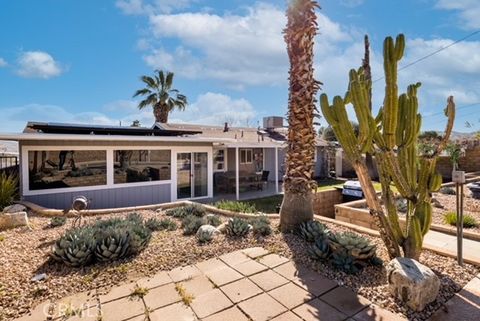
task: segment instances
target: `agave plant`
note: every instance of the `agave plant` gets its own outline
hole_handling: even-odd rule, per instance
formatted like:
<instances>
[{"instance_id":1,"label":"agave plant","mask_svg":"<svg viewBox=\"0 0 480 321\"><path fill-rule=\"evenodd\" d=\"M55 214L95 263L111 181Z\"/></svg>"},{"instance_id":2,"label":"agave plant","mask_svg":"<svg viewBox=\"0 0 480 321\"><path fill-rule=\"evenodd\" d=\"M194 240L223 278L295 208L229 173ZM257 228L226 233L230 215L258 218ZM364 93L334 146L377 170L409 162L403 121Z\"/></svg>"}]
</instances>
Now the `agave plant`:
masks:
<instances>
[{"instance_id":1,"label":"agave plant","mask_svg":"<svg viewBox=\"0 0 480 321\"><path fill-rule=\"evenodd\" d=\"M307 221L300 224L298 231L299 235L307 241L309 242L313 242L318 239L323 239L328 238L331 233L325 225L317 221L313 220L309 221Z\"/></svg>"},{"instance_id":2,"label":"agave plant","mask_svg":"<svg viewBox=\"0 0 480 321\"><path fill-rule=\"evenodd\" d=\"M81 229L76 229L68 231L68 232L53 244L52 248L51 255L54 260L61 262L69 266L75 267L84 266L88 264L92 261L94 248L93 231L91 228L83 228Z\"/></svg>"},{"instance_id":3,"label":"agave plant","mask_svg":"<svg viewBox=\"0 0 480 321\"><path fill-rule=\"evenodd\" d=\"M349 232L345 232L334 235L330 238L331 240L330 244L334 252L340 252L344 251L355 259L358 260L368 260L374 257L376 253L376 245L371 244L369 240L355 233Z\"/></svg>"},{"instance_id":4,"label":"agave plant","mask_svg":"<svg viewBox=\"0 0 480 321\"><path fill-rule=\"evenodd\" d=\"M331 254L331 251L328 239L322 238L318 238L311 246L309 250L309 253L312 258L316 260L325 260L329 258Z\"/></svg>"},{"instance_id":5,"label":"agave plant","mask_svg":"<svg viewBox=\"0 0 480 321\"><path fill-rule=\"evenodd\" d=\"M356 261L354 257L350 255L347 251L343 250L340 251L332 253L332 263L339 269L347 273L351 274L355 274L359 272L363 266Z\"/></svg>"},{"instance_id":6,"label":"agave plant","mask_svg":"<svg viewBox=\"0 0 480 321\"><path fill-rule=\"evenodd\" d=\"M124 229L117 229L111 228L97 234L97 243L95 249L95 255L97 260L103 262L113 261L122 258L126 256L130 253L131 237L130 232Z\"/></svg>"},{"instance_id":7,"label":"agave plant","mask_svg":"<svg viewBox=\"0 0 480 321\"><path fill-rule=\"evenodd\" d=\"M232 236L245 236L249 232L251 227L246 220L239 218L235 217L229 219L227 225L226 223L225 231L227 235Z\"/></svg>"}]
</instances>

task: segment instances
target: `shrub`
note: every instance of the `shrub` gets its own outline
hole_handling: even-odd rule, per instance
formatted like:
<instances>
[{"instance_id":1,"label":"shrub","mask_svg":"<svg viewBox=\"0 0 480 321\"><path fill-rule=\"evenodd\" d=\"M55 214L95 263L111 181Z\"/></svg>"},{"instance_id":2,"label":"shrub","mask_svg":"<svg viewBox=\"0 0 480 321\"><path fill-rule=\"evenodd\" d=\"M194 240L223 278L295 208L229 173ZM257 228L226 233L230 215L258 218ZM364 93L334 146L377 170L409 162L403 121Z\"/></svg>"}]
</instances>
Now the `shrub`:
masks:
<instances>
[{"instance_id":1,"label":"shrub","mask_svg":"<svg viewBox=\"0 0 480 321\"><path fill-rule=\"evenodd\" d=\"M65 225L67 219L65 218L67 217L53 217L50 221L50 227L52 227L52 228L61 226Z\"/></svg>"},{"instance_id":2,"label":"shrub","mask_svg":"<svg viewBox=\"0 0 480 321\"><path fill-rule=\"evenodd\" d=\"M97 221L93 224L67 231L61 238L56 241L52 248L52 258L67 265L77 267L86 265L94 261L108 262L136 254L143 250L147 245L151 238L151 232L146 226L140 215L136 214L131 214L124 219L118 218Z\"/></svg>"},{"instance_id":3,"label":"shrub","mask_svg":"<svg viewBox=\"0 0 480 321\"><path fill-rule=\"evenodd\" d=\"M472 216L468 214L464 214L463 219L463 226L466 228L470 228L477 227L478 223L476 219ZM447 224L451 225L456 226L457 222L457 214L454 212L449 212L444 215L444 219Z\"/></svg>"},{"instance_id":4,"label":"shrub","mask_svg":"<svg viewBox=\"0 0 480 321\"><path fill-rule=\"evenodd\" d=\"M406 199L400 198L395 201L396 205L398 211L402 213L407 213L408 209L408 203Z\"/></svg>"},{"instance_id":5,"label":"shrub","mask_svg":"<svg viewBox=\"0 0 480 321\"><path fill-rule=\"evenodd\" d=\"M258 217L251 220L252 229L254 234L256 234L264 236L270 235L272 232L271 226L270 225L270 221L268 217L263 215Z\"/></svg>"},{"instance_id":6,"label":"shrub","mask_svg":"<svg viewBox=\"0 0 480 321\"><path fill-rule=\"evenodd\" d=\"M168 218L163 219L159 220L156 218L151 218L145 221L145 225L149 230L154 231L164 231L162 230L172 231L176 230L177 226L176 222Z\"/></svg>"},{"instance_id":7,"label":"shrub","mask_svg":"<svg viewBox=\"0 0 480 321\"><path fill-rule=\"evenodd\" d=\"M18 179L16 175L12 174L1 173L0 176L0 211L6 207L12 204L17 196L18 186Z\"/></svg>"},{"instance_id":8,"label":"shrub","mask_svg":"<svg viewBox=\"0 0 480 321\"><path fill-rule=\"evenodd\" d=\"M216 227L220 225L222 222L219 216L218 215L210 214L205 217L206 219L206 223L208 224Z\"/></svg>"},{"instance_id":9,"label":"shrub","mask_svg":"<svg viewBox=\"0 0 480 321\"><path fill-rule=\"evenodd\" d=\"M257 211L255 205L245 202L231 201L223 200L216 203L215 202L215 207L219 208L220 209L243 213L256 213Z\"/></svg>"},{"instance_id":10,"label":"shrub","mask_svg":"<svg viewBox=\"0 0 480 321\"><path fill-rule=\"evenodd\" d=\"M196 204L190 204L185 206L172 209L166 211L166 215L171 216L178 218L183 218L187 216L192 215L199 217L202 217L206 215L206 211L203 207L203 206Z\"/></svg>"},{"instance_id":11,"label":"shrub","mask_svg":"<svg viewBox=\"0 0 480 321\"><path fill-rule=\"evenodd\" d=\"M206 223L204 218L193 215L188 215L182 219L182 223L183 233L185 235L192 235L196 233L200 227Z\"/></svg>"},{"instance_id":12,"label":"shrub","mask_svg":"<svg viewBox=\"0 0 480 321\"><path fill-rule=\"evenodd\" d=\"M250 227L250 226L247 221L241 218L233 217L235 218L230 218L227 224L226 223L225 231L227 235L232 236L244 236L249 233Z\"/></svg>"},{"instance_id":13,"label":"shrub","mask_svg":"<svg viewBox=\"0 0 480 321\"><path fill-rule=\"evenodd\" d=\"M445 194L448 195L456 195L456 192L454 188L450 187L442 187L441 189L440 187L439 193Z\"/></svg>"}]
</instances>

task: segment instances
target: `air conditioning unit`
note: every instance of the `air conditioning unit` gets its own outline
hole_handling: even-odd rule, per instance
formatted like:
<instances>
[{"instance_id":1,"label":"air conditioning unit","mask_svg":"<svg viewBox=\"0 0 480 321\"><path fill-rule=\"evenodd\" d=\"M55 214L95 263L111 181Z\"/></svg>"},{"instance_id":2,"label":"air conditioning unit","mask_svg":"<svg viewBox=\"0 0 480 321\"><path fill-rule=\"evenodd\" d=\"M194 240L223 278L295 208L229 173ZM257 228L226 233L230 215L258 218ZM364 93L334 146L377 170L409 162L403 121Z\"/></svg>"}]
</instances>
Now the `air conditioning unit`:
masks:
<instances>
[{"instance_id":1,"label":"air conditioning unit","mask_svg":"<svg viewBox=\"0 0 480 321\"><path fill-rule=\"evenodd\" d=\"M282 128L283 126L283 117L277 116L270 116L268 117L264 117L263 120L263 127L266 129Z\"/></svg>"}]
</instances>

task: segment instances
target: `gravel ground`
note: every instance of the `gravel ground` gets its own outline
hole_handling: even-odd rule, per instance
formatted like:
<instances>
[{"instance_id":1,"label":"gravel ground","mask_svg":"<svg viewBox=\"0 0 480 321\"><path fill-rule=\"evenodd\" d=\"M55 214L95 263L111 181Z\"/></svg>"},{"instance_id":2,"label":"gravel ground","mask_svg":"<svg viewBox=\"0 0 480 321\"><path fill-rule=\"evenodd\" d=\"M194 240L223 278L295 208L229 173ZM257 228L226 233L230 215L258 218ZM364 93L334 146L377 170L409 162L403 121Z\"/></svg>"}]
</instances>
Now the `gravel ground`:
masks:
<instances>
[{"instance_id":1,"label":"gravel ground","mask_svg":"<svg viewBox=\"0 0 480 321\"><path fill-rule=\"evenodd\" d=\"M387 288L385 271L384 267L368 267L358 274L353 276L337 271L332 267L312 260L308 257L304 241L295 235L278 233L278 220L272 220L276 233L266 238L258 238L251 235L242 239L219 236L212 243L199 246L194 236L183 236L180 230L169 232L155 232L148 247L138 256L107 265L97 264L81 269L70 268L48 260L48 254L52 243L67 229L71 222L67 222L66 227L48 228L49 218L31 217L32 229L20 228L0 233L3 239L0 243L0 266L2 270L0 277L0 321L11 320L28 312L31 308L48 299L55 300L76 293L101 288L108 288L130 279L135 279L161 271L198 262L239 249L257 246L261 246L271 251L290 258L295 261L306 265L331 279L353 289L373 302L393 312L405 315L411 320L425 320L455 293L459 290L480 271L474 266L466 264L463 268L456 265L455 260L426 251L422 254L421 262L432 268L441 280L440 293L436 301L432 303L421 313L414 312L397 303L388 293ZM367 237L378 245L377 255L387 262L386 251L379 238ZM49 278L40 282L31 282L31 278L38 273L46 273ZM163 216L152 211L141 212L144 217ZM339 232L348 229L335 225L329 225L330 229ZM97 218L88 218L88 222ZM110 217L105 215L100 218Z\"/></svg>"},{"instance_id":2,"label":"gravel ground","mask_svg":"<svg viewBox=\"0 0 480 321\"><path fill-rule=\"evenodd\" d=\"M448 195L440 193L434 193L434 198L440 202L444 207L443 209L434 207L433 215L432 219L433 223L452 227L444 222L444 215L449 212L456 212L456 195ZM465 195L464 200L464 215L468 214L474 217L478 221L479 226L471 228L465 228L465 230L471 232L480 233L480 200L471 197L471 193L469 189L465 187L464 190Z\"/></svg>"}]
</instances>

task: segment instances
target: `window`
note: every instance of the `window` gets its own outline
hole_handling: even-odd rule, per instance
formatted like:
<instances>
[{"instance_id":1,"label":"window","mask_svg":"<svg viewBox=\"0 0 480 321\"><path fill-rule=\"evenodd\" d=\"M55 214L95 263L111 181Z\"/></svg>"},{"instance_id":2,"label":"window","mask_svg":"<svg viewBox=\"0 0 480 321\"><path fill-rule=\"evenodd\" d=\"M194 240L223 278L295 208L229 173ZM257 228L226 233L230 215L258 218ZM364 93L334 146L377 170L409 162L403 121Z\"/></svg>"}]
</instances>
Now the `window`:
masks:
<instances>
[{"instance_id":1,"label":"window","mask_svg":"<svg viewBox=\"0 0 480 321\"><path fill-rule=\"evenodd\" d=\"M117 184L141 182L171 180L171 150L118 150L114 152L114 183Z\"/></svg>"},{"instance_id":2,"label":"window","mask_svg":"<svg viewBox=\"0 0 480 321\"><path fill-rule=\"evenodd\" d=\"M226 169L226 154L224 149L214 150L214 171L218 172L225 171Z\"/></svg>"},{"instance_id":3,"label":"window","mask_svg":"<svg viewBox=\"0 0 480 321\"><path fill-rule=\"evenodd\" d=\"M106 174L107 170L106 165L106 151L100 150L78 150L44 151L41 150L37 151L28 151L29 173L29 190L40 190L61 188L80 187L106 185Z\"/></svg>"},{"instance_id":4,"label":"window","mask_svg":"<svg viewBox=\"0 0 480 321\"><path fill-rule=\"evenodd\" d=\"M243 164L251 164L253 160L253 155L252 149L240 149L240 163Z\"/></svg>"}]
</instances>

